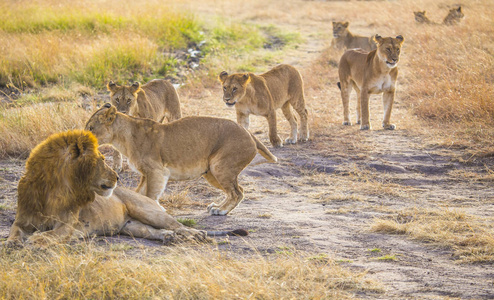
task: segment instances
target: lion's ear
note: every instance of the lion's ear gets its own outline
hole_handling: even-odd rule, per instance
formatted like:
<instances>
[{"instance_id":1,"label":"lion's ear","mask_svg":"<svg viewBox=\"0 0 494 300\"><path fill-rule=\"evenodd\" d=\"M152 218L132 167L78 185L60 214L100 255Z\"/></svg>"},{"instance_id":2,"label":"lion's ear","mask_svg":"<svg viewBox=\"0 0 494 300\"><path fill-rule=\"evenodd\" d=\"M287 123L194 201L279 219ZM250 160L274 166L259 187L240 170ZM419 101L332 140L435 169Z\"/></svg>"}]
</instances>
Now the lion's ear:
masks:
<instances>
[{"instance_id":1,"label":"lion's ear","mask_svg":"<svg viewBox=\"0 0 494 300\"><path fill-rule=\"evenodd\" d=\"M385 40L378 34L377 33L374 37L374 41L379 45Z\"/></svg>"},{"instance_id":2,"label":"lion's ear","mask_svg":"<svg viewBox=\"0 0 494 300\"><path fill-rule=\"evenodd\" d=\"M104 119L105 123L109 125L113 123L116 117L117 110L115 106L111 105L110 106L106 111L104 114Z\"/></svg>"},{"instance_id":3,"label":"lion's ear","mask_svg":"<svg viewBox=\"0 0 494 300\"><path fill-rule=\"evenodd\" d=\"M228 77L228 73L226 71L222 71L219 75L218 77L219 81L223 84L227 78Z\"/></svg>"},{"instance_id":4,"label":"lion's ear","mask_svg":"<svg viewBox=\"0 0 494 300\"><path fill-rule=\"evenodd\" d=\"M344 22L343 25L346 29L349 25L349 22Z\"/></svg>"},{"instance_id":5,"label":"lion's ear","mask_svg":"<svg viewBox=\"0 0 494 300\"><path fill-rule=\"evenodd\" d=\"M459 12L461 12L461 6L459 6L457 10Z\"/></svg>"},{"instance_id":6,"label":"lion's ear","mask_svg":"<svg viewBox=\"0 0 494 300\"><path fill-rule=\"evenodd\" d=\"M247 73L246 73L242 75L241 80L242 80L241 84L244 86L245 86L250 82L251 78L249 74Z\"/></svg>"},{"instance_id":7,"label":"lion's ear","mask_svg":"<svg viewBox=\"0 0 494 300\"><path fill-rule=\"evenodd\" d=\"M396 38L400 44L400 45L403 44L404 40L403 36L401 35L397 36L396 37Z\"/></svg>"},{"instance_id":8,"label":"lion's ear","mask_svg":"<svg viewBox=\"0 0 494 300\"><path fill-rule=\"evenodd\" d=\"M137 93L140 89L141 88L141 84L139 82L135 82L131 85L130 90L130 92L133 94Z\"/></svg>"},{"instance_id":9,"label":"lion's ear","mask_svg":"<svg viewBox=\"0 0 494 300\"><path fill-rule=\"evenodd\" d=\"M108 91L113 92L115 92L117 87L117 85L112 81L110 81L107 85L107 87Z\"/></svg>"}]
</instances>

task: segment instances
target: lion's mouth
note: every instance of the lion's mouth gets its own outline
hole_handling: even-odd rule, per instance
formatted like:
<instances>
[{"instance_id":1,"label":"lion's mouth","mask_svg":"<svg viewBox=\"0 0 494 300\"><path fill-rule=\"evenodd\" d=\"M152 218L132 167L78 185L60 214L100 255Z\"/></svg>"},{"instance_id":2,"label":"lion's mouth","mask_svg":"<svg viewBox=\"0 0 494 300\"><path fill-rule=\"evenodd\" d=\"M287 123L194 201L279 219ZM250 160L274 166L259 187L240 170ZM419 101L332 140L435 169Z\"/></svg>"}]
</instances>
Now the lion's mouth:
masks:
<instances>
[{"instance_id":1,"label":"lion's mouth","mask_svg":"<svg viewBox=\"0 0 494 300\"><path fill-rule=\"evenodd\" d=\"M395 67L397 64L397 62L392 62L386 61L387 66L391 68Z\"/></svg>"},{"instance_id":2,"label":"lion's mouth","mask_svg":"<svg viewBox=\"0 0 494 300\"><path fill-rule=\"evenodd\" d=\"M226 106L229 107L233 107L236 103L236 101L235 101L231 103L227 102L225 102Z\"/></svg>"},{"instance_id":3,"label":"lion's mouth","mask_svg":"<svg viewBox=\"0 0 494 300\"><path fill-rule=\"evenodd\" d=\"M113 187L108 186L104 184L100 186L102 187L101 188L104 190L107 190L115 188Z\"/></svg>"}]
</instances>

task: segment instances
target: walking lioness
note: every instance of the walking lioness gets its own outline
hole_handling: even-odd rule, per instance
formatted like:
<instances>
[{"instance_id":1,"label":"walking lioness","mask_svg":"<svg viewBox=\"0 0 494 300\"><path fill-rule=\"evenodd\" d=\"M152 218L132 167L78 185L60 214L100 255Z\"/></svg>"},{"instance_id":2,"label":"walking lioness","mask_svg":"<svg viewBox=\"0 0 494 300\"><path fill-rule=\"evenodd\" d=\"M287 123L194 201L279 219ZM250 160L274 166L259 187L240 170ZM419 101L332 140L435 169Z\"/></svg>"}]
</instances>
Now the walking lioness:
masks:
<instances>
[{"instance_id":1,"label":"walking lioness","mask_svg":"<svg viewBox=\"0 0 494 300\"><path fill-rule=\"evenodd\" d=\"M378 94L383 93L384 116L382 125L384 129L393 130L397 127L389 122L394 100L395 92L395 86L398 73L397 65L399 61L401 49L404 39L401 35L394 38L391 37L383 38L377 34L374 38L377 44L377 49L370 52L366 52L360 49L353 49L346 51L340 59L339 68L339 79L338 86L341 91L344 119L343 125L351 125L349 114L349 99L352 87L356 90L358 98L357 105L357 124L360 124L360 130L367 130L371 128L369 120L369 98L370 94Z\"/></svg>"},{"instance_id":2,"label":"walking lioness","mask_svg":"<svg viewBox=\"0 0 494 300\"><path fill-rule=\"evenodd\" d=\"M295 109L299 115L301 124L300 133L300 140L306 142L309 137L308 121L307 120L308 115L305 106L305 100L303 88L303 82L300 74L293 66L282 64L263 74L257 75L250 73L233 74L231 75L224 71L220 73L219 79L223 87L223 100L228 107L236 106L237 122L245 128L249 129L249 115L252 114L266 117L269 125L269 137L270 141L274 147L279 147L283 146L283 142L278 135L277 130L276 109L281 108L284 115L289 122L291 127L290 137L285 140L286 143L295 144L298 138L297 125L297 120L293 114L291 107Z\"/></svg>"},{"instance_id":3,"label":"walking lioness","mask_svg":"<svg viewBox=\"0 0 494 300\"><path fill-rule=\"evenodd\" d=\"M101 144L111 144L126 156L142 175L141 180L136 191L157 201L165 190L168 180L176 181L193 179L202 176L213 186L222 190L227 194L226 199L219 204L211 203L208 207L208 211L214 215L226 215L237 206L243 198L243 190L237 181L239 173L250 163L258 152L270 162L276 162L277 158L256 138L246 130L231 120L209 117L188 117L165 124L161 124L152 120L135 118L118 112L114 106L108 103L93 114L86 124L86 130L93 132Z\"/></svg>"},{"instance_id":4,"label":"walking lioness","mask_svg":"<svg viewBox=\"0 0 494 300\"><path fill-rule=\"evenodd\" d=\"M168 121L178 120L182 117L181 113L179 97L175 89L171 83L165 80L159 79L155 79L141 86L140 82L136 82L129 86L122 86L115 84L112 80L108 83L107 87L110 92L110 101L116 107L118 111L129 115L141 118L148 118L156 121L162 123L166 117ZM122 168L122 157L119 151L114 151L113 156L113 168L119 172Z\"/></svg>"},{"instance_id":5,"label":"walking lioness","mask_svg":"<svg viewBox=\"0 0 494 300\"><path fill-rule=\"evenodd\" d=\"M376 49L376 45L372 38L353 34L348 30L349 22L333 22L333 34L332 47L339 49L348 49L359 48L367 51L371 51Z\"/></svg>"}]
</instances>

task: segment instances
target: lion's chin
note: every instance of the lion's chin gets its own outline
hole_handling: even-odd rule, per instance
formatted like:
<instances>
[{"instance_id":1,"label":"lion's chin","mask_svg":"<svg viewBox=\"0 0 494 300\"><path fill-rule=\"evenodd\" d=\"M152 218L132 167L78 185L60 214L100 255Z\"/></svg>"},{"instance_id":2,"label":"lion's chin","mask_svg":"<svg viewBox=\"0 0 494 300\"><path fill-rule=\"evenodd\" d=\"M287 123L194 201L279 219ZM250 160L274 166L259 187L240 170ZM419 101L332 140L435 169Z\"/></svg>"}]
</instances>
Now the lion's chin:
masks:
<instances>
[{"instance_id":1,"label":"lion's chin","mask_svg":"<svg viewBox=\"0 0 494 300\"><path fill-rule=\"evenodd\" d=\"M231 108L235 106L236 102L236 101L232 103L228 103L226 102L225 101L226 107Z\"/></svg>"},{"instance_id":2,"label":"lion's chin","mask_svg":"<svg viewBox=\"0 0 494 300\"><path fill-rule=\"evenodd\" d=\"M397 66L397 63L393 63L386 61L386 65L390 68L393 68Z\"/></svg>"},{"instance_id":3,"label":"lion's chin","mask_svg":"<svg viewBox=\"0 0 494 300\"><path fill-rule=\"evenodd\" d=\"M103 197L109 197L111 196L113 192L116 187L116 183L114 186L110 187L109 187L105 185L100 186L96 191L96 195L97 194Z\"/></svg>"}]
</instances>

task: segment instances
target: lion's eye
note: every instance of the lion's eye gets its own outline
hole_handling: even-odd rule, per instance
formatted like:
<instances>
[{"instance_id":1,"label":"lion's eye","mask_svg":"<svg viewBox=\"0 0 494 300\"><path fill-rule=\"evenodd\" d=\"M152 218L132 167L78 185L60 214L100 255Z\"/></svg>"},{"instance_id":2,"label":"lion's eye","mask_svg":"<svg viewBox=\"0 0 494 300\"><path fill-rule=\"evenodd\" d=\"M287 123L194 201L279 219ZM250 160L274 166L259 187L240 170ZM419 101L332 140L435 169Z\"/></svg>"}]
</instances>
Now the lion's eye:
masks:
<instances>
[{"instance_id":1,"label":"lion's eye","mask_svg":"<svg viewBox=\"0 0 494 300\"><path fill-rule=\"evenodd\" d=\"M387 52L390 53L391 53L391 49L389 48L387 48Z\"/></svg>"},{"instance_id":2,"label":"lion's eye","mask_svg":"<svg viewBox=\"0 0 494 300\"><path fill-rule=\"evenodd\" d=\"M236 87L233 87L232 91L234 92L232 93L235 93L237 89Z\"/></svg>"},{"instance_id":3,"label":"lion's eye","mask_svg":"<svg viewBox=\"0 0 494 300\"><path fill-rule=\"evenodd\" d=\"M397 51L398 54L400 51L399 47L396 51Z\"/></svg>"},{"instance_id":4,"label":"lion's eye","mask_svg":"<svg viewBox=\"0 0 494 300\"><path fill-rule=\"evenodd\" d=\"M130 104L131 103L131 99L130 98L127 102L127 104Z\"/></svg>"},{"instance_id":5,"label":"lion's eye","mask_svg":"<svg viewBox=\"0 0 494 300\"><path fill-rule=\"evenodd\" d=\"M225 85L223 88L223 91L226 91L227 89Z\"/></svg>"}]
</instances>

